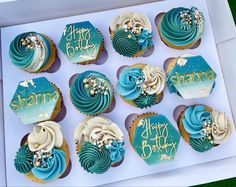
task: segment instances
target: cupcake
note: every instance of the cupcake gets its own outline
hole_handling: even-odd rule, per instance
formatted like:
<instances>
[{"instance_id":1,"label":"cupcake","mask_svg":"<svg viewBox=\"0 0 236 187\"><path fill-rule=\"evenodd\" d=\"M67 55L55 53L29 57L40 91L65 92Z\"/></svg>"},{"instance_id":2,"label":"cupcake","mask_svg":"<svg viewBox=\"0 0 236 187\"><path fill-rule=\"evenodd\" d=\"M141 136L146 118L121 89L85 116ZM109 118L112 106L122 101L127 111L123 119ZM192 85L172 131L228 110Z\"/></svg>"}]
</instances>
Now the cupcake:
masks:
<instances>
[{"instance_id":1,"label":"cupcake","mask_svg":"<svg viewBox=\"0 0 236 187\"><path fill-rule=\"evenodd\" d=\"M14 112L23 124L29 124L36 123L49 120L54 120L59 114L61 110L62 104L62 96L60 90L54 84L50 82L44 77L40 77L34 79L21 81L18 86L12 99L10 103L10 107Z\"/></svg>"},{"instance_id":2,"label":"cupcake","mask_svg":"<svg viewBox=\"0 0 236 187\"><path fill-rule=\"evenodd\" d=\"M60 49L67 58L67 59L73 63L78 64L83 64L81 65L90 64L96 62L102 53L104 49L104 40L102 35L100 31L93 26L89 21L85 21L85 22L74 23L66 25L66 26L62 34L62 36L58 45Z\"/></svg>"},{"instance_id":3,"label":"cupcake","mask_svg":"<svg viewBox=\"0 0 236 187\"><path fill-rule=\"evenodd\" d=\"M150 107L153 105L160 103L163 97L163 90L165 86L165 82L166 76L164 72L158 67L153 65L141 64L133 64L135 65L127 66L123 66L120 70L118 77L117 87L117 91L124 101L133 106L136 107L143 109L144 108Z\"/></svg>"},{"instance_id":4,"label":"cupcake","mask_svg":"<svg viewBox=\"0 0 236 187\"><path fill-rule=\"evenodd\" d=\"M202 13L197 8L193 7L191 9L180 7L176 8L174 8L167 12L160 15L157 25L158 31L159 29L159 34L163 42L168 46L175 49L188 49L194 47L200 39L201 38L204 31L204 17Z\"/></svg>"},{"instance_id":5,"label":"cupcake","mask_svg":"<svg viewBox=\"0 0 236 187\"><path fill-rule=\"evenodd\" d=\"M148 17L141 13L130 12L126 12L124 13L119 15L113 19L110 25L109 29L111 37L113 47L118 54L128 57L135 57L142 56L146 51L154 46L153 42L152 40L154 35L152 31L152 27Z\"/></svg>"},{"instance_id":6,"label":"cupcake","mask_svg":"<svg viewBox=\"0 0 236 187\"><path fill-rule=\"evenodd\" d=\"M55 61L56 59L56 48L52 40L47 36L46 35L34 32L28 32L17 35L15 38L11 43L10 46L9 54L11 59L11 62L17 67L22 70L32 73L38 73L46 71L50 68Z\"/></svg>"},{"instance_id":7,"label":"cupcake","mask_svg":"<svg viewBox=\"0 0 236 187\"><path fill-rule=\"evenodd\" d=\"M183 55L176 58L172 58L166 61L164 68L167 75L166 81L170 93L175 93L184 98L185 99L203 98L209 96L213 90L215 86L216 73L214 71L203 57L199 55L195 56L191 55Z\"/></svg>"},{"instance_id":8,"label":"cupcake","mask_svg":"<svg viewBox=\"0 0 236 187\"><path fill-rule=\"evenodd\" d=\"M126 120L126 127L128 131L129 135L130 142L134 149L137 154L149 165L151 165L167 161L170 161L174 159L177 151L180 138L180 134L179 133L165 116L154 113L145 113L140 115L133 114L129 116Z\"/></svg>"},{"instance_id":9,"label":"cupcake","mask_svg":"<svg viewBox=\"0 0 236 187\"><path fill-rule=\"evenodd\" d=\"M107 112L109 108L115 99L114 96L113 92L113 88L108 78L104 75L98 72L94 71L85 71L77 76L74 80L71 86L70 90L70 94L71 100L76 109L80 111L81 113L89 115L96 115L102 113Z\"/></svg>"},{"instance_id":10,"label":"cupcake","mask_svg":"<svg viewBox=\"0 0 236 187\"><path fill-rule=\"evenodd\" d=\"M23 174L30 179L35 182L40 183L47 183L55 180L63 176L64 172L69 169L70 164L69 151L68 146L66 142L63 138L60 125L55 122L51 121L47 121L38 124L34 126L33 130L28 136L26 140L23 139L22 144L18 151L17 151L14 163L16 169L19 173Z\"/></svg>"},{"instance_id":11,"label":"cupcake","mask_svg":"<svg viewBox=\"0 0 236 187\"><path fill-rule=\"evenodd\" d=\"M233 129L233 125L225 115L225 114L214 110L206 105L201 105L197 104L197 105L186 106L182 105L177 107L174 111L174 117L178 124L179 130L184 140L196 151L202 153L207 151L225 142L231 134Z\"/></svg>"},{"instance_id":12,"label":"cupcake","mask_svg":"<svg viewBox=\"0 0 236 187\"><path fill-rule=\"evenodd\" d=\"M80 164L83 169L89 173L100 174L104 173L112 167L116 167L120 165L124 158L125 151L123 147L124 145L123 134L119 128L115 123L108 119L101 117L90 117L85 119L85 120L78 124L74 132L74 139L76 143L76 149L79 159Z\"/></svg>"}]
</instances>

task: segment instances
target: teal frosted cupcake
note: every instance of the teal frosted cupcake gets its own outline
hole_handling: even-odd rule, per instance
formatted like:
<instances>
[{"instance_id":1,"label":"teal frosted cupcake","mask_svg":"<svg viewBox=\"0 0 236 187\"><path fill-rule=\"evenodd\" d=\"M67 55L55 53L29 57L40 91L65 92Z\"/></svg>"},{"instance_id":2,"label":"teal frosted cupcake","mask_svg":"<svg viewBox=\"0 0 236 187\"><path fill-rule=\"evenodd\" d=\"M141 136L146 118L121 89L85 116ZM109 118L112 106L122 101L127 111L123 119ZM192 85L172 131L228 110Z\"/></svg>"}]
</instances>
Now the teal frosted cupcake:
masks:
<instances>
[{"instance_id":1,"label":"teal frosted cupcake","mask_svg":"<svg viewBox=\"0 0 236 187\"><path fill-rule=\"evenodd\" d=\"M123 66L120 72L118 71L119 72L117 84L117 91L123 100L129 104L135 107L141 108L141 109L150 107L156 104L160 103L163 97L163 91L165 86L166 78L165 72L163 71L158 67L154 65L140 64L133 64L135 65L127 66Z\"/></svg>"},{"instance_id":2,"label":"teal frosted cupcake","mask_svg":"<svg viewBox=\"0 0 236 187\"><path fill-rule=\"evenodd\" d=\"M151 25L149 20L148 17L141 13L133 12L126 12L119 15L113 19L111 23L109 28L111 36L112 44L115 51L121 55L128 57L136 57L141 56L149 49L154 47L153 40L152 42L153 36L155 34L153 34Z\"/></svg>"},{"instance_id":3,"label":"teal frosted cupcake","mask_svg":"<svg viewBox=\"0 0 236 187\"><path fill-rule=\"evenodd\" d=\"M85 118L87 119L78 124L74 132L74 138L76 145L76 149L81 167L86 171L90 173L99 174L105 173L107 171L112 167L116 167L120 165L124 158L125 153L124 146L123 134L117 125L109 119L101 117Z\"/></svg>"},{"instance_id":4,"label":"teal frosted cupcake","mask_svg":"<svg viewBox=\"0 0 236 187\"><path fill-rule=\"evenodd\" d=\"M22 144L16 154L14 162L15 167L18 172L25 175L28 178L34 182L41 183L47 183L55 180L61 177L62 178L66 176L66 172L68 174L71 168L70 163L69 151L67 143L64 139L62 133L60 129L60 125L55 122L51 121L45 121L34 126L33 130L27 137L27 139L22 139Z\"/></svg>"},{"instance_id":5,"label":"teal frosted cupcake","mask_svg":"<svg viewBox=\"0 0 236 187\"><path fill-rule=\"evenodd\" d=\"M9 51L10 59L11 57L11 62L18 68L25 71L32 73L38 73L46 71L52 66L56 59L56 48L52 40L47 36L46 35L34 32L27 32L18 35L15 38L11 43Z\"/></svg>"},{"instance_id":6,"label":"teal frosted cupcake","mask_svg":"<svg viewBox=\"0 0 236 187\"><path fill-rule=\"evenodd\" d=\"M74 106L82 113L89 115L95 115L106 112L109 108L113 102L114 100L113 88L108 78L104 75L98 72L94 71L85 71L77 76L73 82L70 89L70 94L71 100Z\"/></svg>"},{"instance_id":7,"label":"teal frosted cupcake","mask_svg":"<svg viewBox=\"0 0 236 187\"><path fill-rule=\"evenodd\" d=\"M174 112L174 117L177 122L180 132L185 141L196 151L203 153L223 143L228 139L231 134L233 129L233 125L224 113L216 111L209 107L205 105L201 105L196 105L186 106L182 105L177 107Z\"/></svg>"},{"instance_id":8,"label":"teal frosted cupcake","mask_svg":"<svg viewBox=\"0 0 236 187\"><path fill-rule=\"evenodd\" d=\"M202 13L197 8L193 7L190 9L182 7L177 7L179 8L174 8L167 12L161 15L159 20L158 21L157 25L159 32L159 34L163 42L168 46L177 49L187 49L193 47L200 39L204 31L204 17Z\"/></svg>"}]
</instances>

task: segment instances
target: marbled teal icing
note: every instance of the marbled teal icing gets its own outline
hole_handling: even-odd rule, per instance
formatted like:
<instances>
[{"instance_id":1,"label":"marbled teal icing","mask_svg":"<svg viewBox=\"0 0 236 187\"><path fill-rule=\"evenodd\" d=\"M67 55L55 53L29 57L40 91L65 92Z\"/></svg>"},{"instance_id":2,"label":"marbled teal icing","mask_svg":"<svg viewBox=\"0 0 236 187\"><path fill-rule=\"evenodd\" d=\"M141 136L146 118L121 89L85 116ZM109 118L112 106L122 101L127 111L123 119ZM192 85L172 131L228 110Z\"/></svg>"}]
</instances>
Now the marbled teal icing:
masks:
<instances>
[{"instance_id":1,"label":"marbled teal icing","mask_svg":"<svg viewBox=\"0 0 236 187\"><path fill-rule=\"evenodd\" d=\"M43 68L47 63L49 59L51 51L50 43L48 39L43 35L35 32L28 32L17 35L15 38L11 43L9 53L11 60L12 63L19 68L26 71L31 72L36 72ZM28 43L24 42L24 40L28 41ZM27 47L31 45L32 47Z\"/></svg>"},{"instance_id":2,"label":"marbled teal icing","mask_svg":"<svg viewBox=\"0 0 236 187\"><path fill-rule=\"evenodd\" d=\"M112 161L112 164L116 163L120 161L124 158L125 153L125 149L123 148L124 144L124 141L118 141L114 140L110 145L106 145L106 150L107 148L110 153L110 157Z\"/></svg>"},{"instance_id":3,"label":"marbled teal icing","mask_svg":"<svg viewBox=\"0 0 236 187\"><path fill-rule=\"evenodd\" d=\"M141 47L138 42L136 37L135 36L131 31L123 29L118 29L120 30L117 30L112 38L112 43L115 50L120 54L124 56L131 57L135 56L141 49Z\"/></svg>"},{"instance_id":4,"label":"marbled teal icing","mask_svg":"<svg viewBox=\"0 0 236 187\"><path fill-rule=\"evenodd\" d=\"M95 115L106 111L110 105L113 99L113 90L112 86L110 82L106 76L98 72L92 71L86 71L83 73L79 74L72 84L70 92L71 100L75 107L81 112L85 114L91 115ZM92 91L94 87L98 87L96 91ZM93 82L95 82L96 86L92 83ZM85 79L89 81L87 83Z\"/></svg>"},{"instance_id":5,"label":"marbled teal icing","mask_svg":"<svg viewBox=\"0 0 236 187\"><path fill-rule=\"evenodd\" d=\"M36 166L34 162L34 167L32 170L32 172L35 177L47 182L54 180L62 175L66 168L66 155L64 151L59 149L54 148L52 151L52 156L50 157L42 158L40 164L40 166Z\"/></svg>"},{"instance_id":6,"label":"marbled teal icing","mask_svg":"<svg viewBox=\"0 0 236 187\"><path fill-rule=\"evenodd\" d=\"M196 139L202 138L205 136L201 133L203 129L203 125L209 120L211 119L211 113L207 111L206 110L205 106L199 105L195 105L197 106L189 106L184 112L184 116L182 120L184 128L190 135L191 138L198 138Z\"/></svg>"},{"instance_id":7,"label":"marbled teal icing","mask_svg":"<svg viewBox=\"0 0 236 187\"><path fill-rule=\"evenodd\" d=\"M128 67L125 69L120 73L117 85L117 92L126 99L129 100L133 100L137 98L141 95L141 83L142 83L144 79L144 75L141 68L132 67Z\"/></svg>"},{"instance_id":8,"label":"marbled teal icing","mask_svg":"<svg viewBox=\"0 0 236 187\"><path fill-rule=\"evenodd\" d=\"M154 115L156 116L145 117L140 120L133 133L133 138L131 141L132 146L139 155L146 163L150 165L159 163L165 161L169 161L174 159L178 148L180 137L179 133L165 116L161 115Z\"/></svg>"},{"instance_id":9,"label":"marbled teal icing","mask_svg":"<svg viewBox=\"0 0 236 187\"><path fill-rule=\"evenodd\" d=\"M111 167L112 161L110 157L110 153L109 152L104 146L100 149L99 147L88 142L87 141L82 147L78 155L81 166L88 172L92 173L101 174L105 172Z\"/></svg>"},{"instance_id":10,"label":"marbled teal icing","mask_svg":"<svg viewBox=\"0 0 236 187\"><path fill-rule=\"evenodd\" d=\"M15 158L14 163L16 170L20 172L21 173L26 173L30 172L33 167L33 154L34 156L33 152L31 152L27 144L26 144L22 146L21 146L18 151Z\"/></svg>"},{"instance_id":11,"label":"marbled teal icing","mask_svg":"<svg viewBox=\"0 0 236 187\"><path fill-rule=\"evenodd\" d=\"M211 149L213 146L207 138L202 138L198 139L194 138L190 138L190 144L193 149L197 151L202 153L207 151Z\"/></svg>"},{"instance_id":12,"label":"marbled teal icing","mask_svg":"<svg viewBox=\"0 0 236 187\"><path fill-rule=\"evenodd\" d=\"M175 46L186 46L196 42L199 40L204 30L204 18L201 12L199 11L195 8L194 7L190 9L181 7L177 8L174 8L167 12L164 16L161 22L160 27L160 33L161 37L169 43ZM186 11L188 15L181 16L181 12L183 15ZM191 20L188 19L190 18Z\"/></svg>"},{"instance_id":13,"label":"marbled teal icing","mask_svg":"<svg viewBox=\"0 0 236 187\"><path fill-rule=\"evenodd\" d=\"M215 84L216 73L214 71L205 60L202 56L184 56L177 57L177 61L173 68L168 72L167 73L166 82L170 93L176 93L186 99L201 98L206 97L211 93L214 88Z\"/></svg>"},{"instance_id":14,"label":"marbled teal icing","mask_svg":"<svg viewBox=\"0 0 236 187\"><path fill-rule=\"evenodd\" d=\"M51 119L51 117L53 113L58 101L60 97L60 94L56 88L44 77L40 77L34 79L22 81L20 82L12 99L10 104L10 108L14 111L19 118L23 124L30 124L38 122L45 121Z\"/></svg>"}]
</instances>

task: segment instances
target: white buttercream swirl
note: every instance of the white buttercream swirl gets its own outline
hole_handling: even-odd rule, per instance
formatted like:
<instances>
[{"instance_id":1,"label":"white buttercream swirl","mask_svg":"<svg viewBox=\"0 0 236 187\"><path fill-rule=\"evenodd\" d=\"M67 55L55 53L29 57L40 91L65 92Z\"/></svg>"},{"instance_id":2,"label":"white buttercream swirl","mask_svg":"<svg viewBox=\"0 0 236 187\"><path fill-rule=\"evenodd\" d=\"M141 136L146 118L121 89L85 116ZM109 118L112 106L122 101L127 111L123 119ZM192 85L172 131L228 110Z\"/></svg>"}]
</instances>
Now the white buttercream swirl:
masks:
<instances>
[{"instance_id":1,"label":"white buttercream swirl","mask_svg":"<svg viewBox=\"0 0 236 187\"><path fill-rule=\"evenodd\" d=\"M148 30L150 32L152 32L152 27L150 22L148 18L144 14L135 12L126 12L121 14L111 21L110 28L112 32L114 32L121 28L126 29L128 24L130 24L130 27L132 27L132 31L138 30L140 28L144 28Z\"/></svg>"},{"instance_id":2,"label":"white buttercream swirl","mask_svg":"<svg viewBox=\"0 0 236 187\"><path fill-rule=\"evenodd\" d=\"M51 121L46 121L35 125L32 132L29 134L28 139L28 145L31 151L36 152L34 151L42 150L42 152L49 152L54 146L59 148L60 147L62 146L63 140L63 136L60 128L61 128L59 124L55 122Z\"/></svg>"},{"instance_id":3,"label":"white buttercream swirl","mask_svg":"<svg viewBox=\"0 0 236 187\"><path fill-rule=\"evenodd\" d=\"M142 72L143 71L145 79L144 82L142 86L146 93L151 95L154 94L158 94L162 92L165 86L165 82L166 78L165 72L160 69L160 68L156 66L147 65L143 68Z\"/></svg>"},{"instance_id":4,"label":"white buttercream swirl","mask_svg":"<svg viewBox=\"0 0 236 187\"><path fill-rule=\"evenodd\" d=\"M110 120L102 117L88 117L90 118L86 118L83 122L79 123L75 130L74 135L74 139L78 144L82 144L86 142L91 142L89 143L95 144L99 142L101 144L107 144L111 143L112 140L118 140L122 141L123 139L123 134L117 125Z\"/></svg>"},{"instance_id":5,"label":"white buttercream swirl","mask_svg":"<svg viewBox=\"0 0 236 187\"><path fill-rule=\"evenodd\" d=\"M214 124L212 130L212 132L213 140L215 144L220 144L224 142L231 134L232 130L232 124L229 120L225 115L226 114L222 113L216 111L212 111L212 117Z\"/></svg>"}]
</instances>

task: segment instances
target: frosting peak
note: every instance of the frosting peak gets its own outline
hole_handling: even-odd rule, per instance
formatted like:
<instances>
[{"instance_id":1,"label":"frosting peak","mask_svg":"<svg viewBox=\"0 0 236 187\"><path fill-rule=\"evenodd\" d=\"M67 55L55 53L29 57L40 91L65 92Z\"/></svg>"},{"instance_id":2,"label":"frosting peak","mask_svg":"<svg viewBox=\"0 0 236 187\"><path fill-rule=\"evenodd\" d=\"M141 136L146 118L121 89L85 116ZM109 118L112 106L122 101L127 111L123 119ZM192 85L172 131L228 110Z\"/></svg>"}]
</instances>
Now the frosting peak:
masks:
<instances>
[{"instance_id":1,"label":"frosting peak","mask_svg":"<svg viewBox=\"0 0 236 187\"><path fill-rule=\"evenodd\" d=\"M62 133L60 129L61 128L60 125L55 122L51 121L47 121L35 125L33 129L33 132L29 134L28 139L28 143L30 150L34 152L40 150L41 150L44 152L48 152L54 148L52 147L61 147L61 146L63 142L63 137Z\"/></svg>"},{"instance_id":2,"label":"frosting peak","mask_svg":"<svg viewBox=\"0 0 236 187\"><path fill-rule=\"evenodd\" d=\"M89 142L95 144L111 144L113 139L122 141L123 139L123 134L117 125L110 120L102 117L94 117L92 118L88 118L86 119L78 125L74 133L74 137L75 141L79 144L84 144L82 143Z\"/></svg>"},{"instance_id":3,"label":"frosting peak","mask_svg":"<svg viewBox=\"0 0 236 187\"><path fill-rule=\"evenodd\" d=\"M216 111L212 111L213 126L212 131L212 135L214 139L214 143L216 144L220 144L222 143L231 135L232 131L232 125L228 118L226 117L224 113L221 113Z\"/></svg>"}]
</instances>

